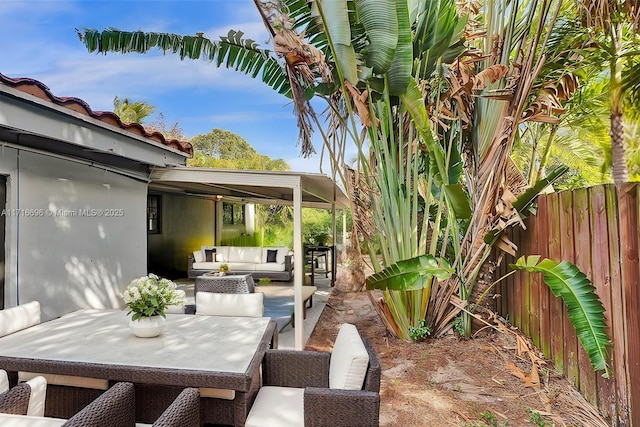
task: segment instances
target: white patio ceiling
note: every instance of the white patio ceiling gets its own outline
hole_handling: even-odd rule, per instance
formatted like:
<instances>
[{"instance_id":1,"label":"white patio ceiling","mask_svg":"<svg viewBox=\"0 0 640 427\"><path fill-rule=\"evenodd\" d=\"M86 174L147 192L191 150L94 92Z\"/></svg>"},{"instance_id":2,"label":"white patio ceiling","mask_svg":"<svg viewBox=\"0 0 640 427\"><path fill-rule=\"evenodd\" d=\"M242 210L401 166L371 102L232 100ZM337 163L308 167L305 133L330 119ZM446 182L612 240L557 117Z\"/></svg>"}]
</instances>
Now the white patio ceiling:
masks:
<instances>
[{"instance_id":1,"label":"white patio ceiling","mask_svg":"<svg viewBox=\"0 0 640 427\"><path fill-rule=\"evenodd\" d=\"M348 198L332 179L323 174L315 173L245 170L217 169L182 167L154 168L150 176L151 182L149 187L153 189L198 196L221 196L225 200L235 202L288 205L293 205L293 197L292 188L300 186L302 194L302 207L313 207L329 209L334 205L336 209L343 209L349 206Z\"/></svg>"}]
</instances>

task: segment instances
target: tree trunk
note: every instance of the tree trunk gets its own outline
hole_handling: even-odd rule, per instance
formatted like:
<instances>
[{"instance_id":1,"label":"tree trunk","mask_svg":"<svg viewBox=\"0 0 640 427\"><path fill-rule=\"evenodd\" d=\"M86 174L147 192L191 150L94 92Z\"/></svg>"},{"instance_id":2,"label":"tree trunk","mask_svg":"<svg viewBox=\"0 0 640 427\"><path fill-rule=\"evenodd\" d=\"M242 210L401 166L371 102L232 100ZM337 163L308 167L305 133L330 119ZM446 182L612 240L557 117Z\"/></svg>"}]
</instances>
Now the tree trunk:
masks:
<instances>
[{"instance_id":1,"label":"tree trunk","mask_svg":"<svg viewBox=\"0 0 640 427\"><path fill-rule=\"evenodd\" d=\"M612 112L610 117L611 121L611 142L612 150L613 172L613 179L616 184L626 183L629 179L625 155L624 136L624 124L623 115L621 111L614 112L612 108Z\"/></svg>"},{"instance_id":2,"label":"tree trunk","mask_svg":"<svg viewBox=\"0 0 640 427\"><path fill-rule=\"evenodd\" d=\"M611 127L610 131L612 152L613 172L613 179L616 184L620 184L628 182L628 173L625 155L624 132L624 120L622 108L622 100L623 96L622 79L623 59L619 54L610 61L610 68L611 74L609 87L610 95L610 119ZM621 47L621 30L620 26L613 26L611 36L616 52L620 53Z\"/></svg>"}]
</instances>

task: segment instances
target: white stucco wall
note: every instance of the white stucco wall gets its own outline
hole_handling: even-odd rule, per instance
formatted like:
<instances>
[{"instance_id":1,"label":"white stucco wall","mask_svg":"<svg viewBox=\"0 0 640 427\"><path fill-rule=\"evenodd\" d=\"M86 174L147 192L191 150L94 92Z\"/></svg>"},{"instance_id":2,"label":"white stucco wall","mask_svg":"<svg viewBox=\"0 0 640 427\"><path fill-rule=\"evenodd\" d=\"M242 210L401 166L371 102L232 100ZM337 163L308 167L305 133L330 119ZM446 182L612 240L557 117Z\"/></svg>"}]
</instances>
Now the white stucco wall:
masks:
<instances>
[{"instance_id":1,"label":"white stucco wall","mask_svg":"<svg viewBox=\"0 0 640 427\"><path fill-rule=\"evenodd\" d=\"M9 175L11 189L7 193L7 209L23 209L17 216L7 217L7 263L13 263L6 267L5 301L10 305L36 300L41 301L43 321L82 308L114 308L120 306L119 294L133 278L146 274L146 205L147 183L88 165L21 150L16 157L16 149L5 149L0 155L0 173Z\"/></svg>"}]
</instances>

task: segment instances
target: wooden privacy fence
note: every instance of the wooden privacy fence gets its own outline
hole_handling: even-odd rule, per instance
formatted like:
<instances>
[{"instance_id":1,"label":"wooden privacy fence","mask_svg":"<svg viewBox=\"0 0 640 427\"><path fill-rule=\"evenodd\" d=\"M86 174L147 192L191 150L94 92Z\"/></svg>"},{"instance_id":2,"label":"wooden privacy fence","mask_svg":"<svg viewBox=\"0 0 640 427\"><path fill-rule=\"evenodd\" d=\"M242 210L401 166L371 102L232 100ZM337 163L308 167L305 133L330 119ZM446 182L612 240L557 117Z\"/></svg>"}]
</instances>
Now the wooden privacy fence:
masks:
<instances>
[{"instance_id":1,"label":"wooden privacy fence","mask_svg":"<svg viewBox=\"0 0 640 427\"><path fill-rule=\"evenodd\" d=\"M498 284L498 311L531 338L536 345L593 405L616 426L640 426L640 318L639 314L640 266L638 259L638 242L640 234L640 184L626 184L619 187L608 185L544 195L537 198L537 214L525 220L527 230L511 229L511 238L518 247L517 257L525 255L537 255L559 261L564 260L574 263L591 281L605 308L607 332L613 344L608 350L609 380L601 377L602 372L594 372L585 351L579 343L561 299L554 296L543 282L541 274L519 272ZM507 266L516 259L507 255L497 270L496 278L512 270Z\"/></svg>"}]
</instances>

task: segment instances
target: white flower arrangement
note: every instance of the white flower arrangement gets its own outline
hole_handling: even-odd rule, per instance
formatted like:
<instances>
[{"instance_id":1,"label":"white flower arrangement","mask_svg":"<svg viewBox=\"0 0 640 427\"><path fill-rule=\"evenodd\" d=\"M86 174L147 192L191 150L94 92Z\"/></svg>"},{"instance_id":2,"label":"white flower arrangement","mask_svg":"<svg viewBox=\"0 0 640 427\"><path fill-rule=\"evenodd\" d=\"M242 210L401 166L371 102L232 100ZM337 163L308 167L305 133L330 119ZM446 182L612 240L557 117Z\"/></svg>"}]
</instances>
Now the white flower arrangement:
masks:
<instances>
[{"instance_id":1,"label":"white flower arrangement","mask_svg":"<svg viewBox=\"0 0 640 427\"><path fill-rule=\"evenodd\" d=\"M165 311L168 306L184 304L185 291L178 290L175 283L167 279L161 279L153 274L133 280L123 293L123 298L129 309L128 315L133 313L132 320L137 320L143 317L149 317L159 315L166 318Z\"/></svg>"}]
</instances>

